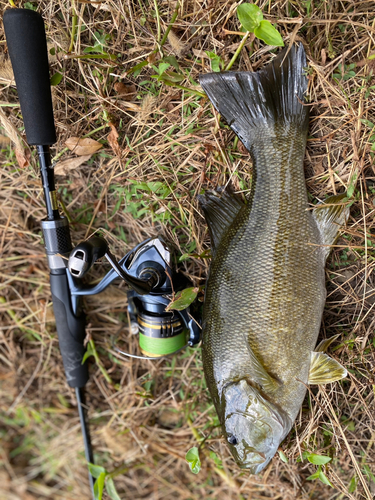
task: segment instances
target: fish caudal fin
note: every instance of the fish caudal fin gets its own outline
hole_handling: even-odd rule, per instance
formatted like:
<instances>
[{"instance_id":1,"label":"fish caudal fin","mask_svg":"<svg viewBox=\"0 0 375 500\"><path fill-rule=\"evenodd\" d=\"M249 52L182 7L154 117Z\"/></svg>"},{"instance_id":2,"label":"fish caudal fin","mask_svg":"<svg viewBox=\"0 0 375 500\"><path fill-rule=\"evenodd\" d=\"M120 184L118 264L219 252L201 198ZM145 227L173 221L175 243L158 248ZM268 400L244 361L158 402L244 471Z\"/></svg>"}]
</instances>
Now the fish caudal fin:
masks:
<instances>
[{"instance_id":1,"label":"fish caudal fin","mask_svg":"<svg viewBox=\"0 0 375 500\"><path fill-rule=\"evenodd\" d=\"M309 107L303 105L304 94L307 89L307 79L305 75L306 60L303 45L299 44L285 49L269 64L263 69L257 72L233 72L213 73L201 75L199 79L201 85L216 109L224 118L250 152L252 146L254 133L260 128L266 133L273 130L278 123L280 132L289 124L294 124L300 132L307 134Z\"/></svg>"}]
</instances>

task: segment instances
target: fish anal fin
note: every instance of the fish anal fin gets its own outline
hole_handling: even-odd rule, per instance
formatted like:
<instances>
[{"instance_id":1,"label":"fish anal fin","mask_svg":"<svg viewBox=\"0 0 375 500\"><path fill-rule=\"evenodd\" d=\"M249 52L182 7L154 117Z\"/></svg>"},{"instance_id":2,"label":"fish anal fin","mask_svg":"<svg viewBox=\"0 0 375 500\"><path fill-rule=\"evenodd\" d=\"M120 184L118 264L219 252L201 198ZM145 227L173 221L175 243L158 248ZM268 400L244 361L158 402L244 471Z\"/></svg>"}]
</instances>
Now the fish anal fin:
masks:
<instances>
[{"instance_id":1,"label":"fish anal fin","mask_svg":"<svg viewBox=\"0 0 375 500\"><path fill-rule=\"evenodd\" d=\"M207 191L202 195L198 196L199 204L203 211L209 230L211 240L212 254L215 255L216 249L223 235L233 222L239 212L245 205L240 198L235 195L231 189L219 188L213 191Z\"/></svg>"},{"instance_id":2,"label":"fish anal fin","mask_svg":"<svg viewBox=\"0 0 375 500\"><path fill-rule=\"evenodd\" d=\"M347 376L347 371L342 365L332 358L326 354L322 352L311 352L311 360L308 383L311 385L316 384L325 384L334 382L344 378Z\"/></svg>"},{"instance_id":3,"label":"fish anal fin","mask_svg":"<svg viewBox=\"0 0 375 500\"><path fill-rule=\"evenodd\" d=\"M335 195L328 198L322 203L317 205L313 212L313 216L317 224L321 237L322 246L324 244L323 251L324 256L326 259L330 251L330 245L333 245L338 235L340 229L348 220L350 208L345 204L346 198L346 193L343 194Z\"/></svg>"},{"instance_id":4,"label":"fish anal fin","mask_svg":"<svg viewBox=\"0 0 375 500\"><path fill-rule=\"evenodd\" d=\"M254 378L254 382L261 386L264 391L269 394L274 392L281 386L281 382L276 379L270 374L267 371L253 351L251 347L247 341L246 343L247 347L250 357L250 362L253 369Z\"/></svg>"}]
</instances>

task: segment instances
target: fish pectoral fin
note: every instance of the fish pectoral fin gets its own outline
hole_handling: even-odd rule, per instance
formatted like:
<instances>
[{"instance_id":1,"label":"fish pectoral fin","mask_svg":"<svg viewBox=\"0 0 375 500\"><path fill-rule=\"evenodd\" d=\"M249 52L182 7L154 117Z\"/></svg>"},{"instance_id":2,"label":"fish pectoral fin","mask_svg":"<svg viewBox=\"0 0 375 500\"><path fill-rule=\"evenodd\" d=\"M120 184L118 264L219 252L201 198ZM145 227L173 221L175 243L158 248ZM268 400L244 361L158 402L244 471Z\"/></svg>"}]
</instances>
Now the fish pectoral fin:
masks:
<instances>
[{"instance_id":1,"label":"fish pectoral fin","mask_svg":"<svg viewBox=\"0 0 375 500\"><path fill-rule=\"evenodd\" d=\"M315 352L326 352L328 348L341 334L337 334L327 339L322 340L315 349Z\"/></svg>"},{"instance_id":2,"label":"fish pectoral fin","mask_svg":"<svg viewBox=\"0 0 375 500\"><path fill-rule=\"evenodd\" d=\"M211 191L206 191L203 195L199 195L198 199L206 220L210 234L212 251L213 257L217 247L223 235L227 229L232 223L240 211L245 205L240 198L235 195L231 189L218 188L217 190Z\"/></svg>"},{"instance_id":3,"label":"fish pectoral fin","mask_svg":"<svg viewBox=\"0 0 375 500\"><path fill-rule=\"evenodd\" d=\"M345 225L348 219L350 210L348 206L345 204L346 200L346 193L335 195L328 198L322 203L318 204L313 211L313 216L317 224L321 237L321 241L324 246L323 251L324 256L326 259L330 251L330 245L333 245L337 237L341 226Z\"/></svg>"},{"instance_id":4,"label":"fish pectoral fin","mask_svg":"<svg viewBox=\"0 0 375 500\"><path fill-rule=\"evenodd\" d=\"M347 371L342 365L332 358L326 354L322 352L311 352L311 360L308 383L311 385L314 384L325 384L334 382L346 377L347 375Z\"/></svg>"},{"instance_id":5,"label":"fish pectoral fin","mask_svg":"<svg viewBox=\"0 0 375 500\"><path fill-rule=\"evenodd\" d=\"M255 354L248 343L246 342L247 347L250 357L251 361L251 365L254 371L253 373L255 376L253 377L255 382L263 388L265 392L270 393L274 392L280 387L281 383L271 375L267 371Z\"/></svg>"}]
</instances>

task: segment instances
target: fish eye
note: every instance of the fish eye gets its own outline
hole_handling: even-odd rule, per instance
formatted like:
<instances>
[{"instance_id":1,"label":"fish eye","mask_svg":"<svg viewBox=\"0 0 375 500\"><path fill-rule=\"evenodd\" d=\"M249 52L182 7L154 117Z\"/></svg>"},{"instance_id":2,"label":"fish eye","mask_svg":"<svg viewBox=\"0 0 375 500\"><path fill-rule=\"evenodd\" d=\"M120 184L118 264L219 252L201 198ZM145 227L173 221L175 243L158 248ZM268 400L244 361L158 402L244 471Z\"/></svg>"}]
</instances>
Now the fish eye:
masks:
<instances>
[{"instance_id":1,"label":"fish eye","mask_svg":"<svg viewBox=\"0 0 375 500\"><path fill-rule=\"evenodd\" d=\"M227 440L229 444L236 445L238 444L238 442L235 436L234 435L230 435Z\"/></svg>"}]
</instances>

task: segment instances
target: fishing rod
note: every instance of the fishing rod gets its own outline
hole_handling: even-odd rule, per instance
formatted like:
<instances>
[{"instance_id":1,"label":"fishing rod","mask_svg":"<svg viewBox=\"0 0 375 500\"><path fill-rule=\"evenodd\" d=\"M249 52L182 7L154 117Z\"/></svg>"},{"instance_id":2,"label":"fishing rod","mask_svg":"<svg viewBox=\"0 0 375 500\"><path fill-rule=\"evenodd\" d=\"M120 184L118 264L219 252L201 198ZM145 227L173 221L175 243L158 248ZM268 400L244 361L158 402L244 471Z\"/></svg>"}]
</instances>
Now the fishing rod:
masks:
<instances>
[{"instance_id":1,"label":"fishing rod","mask_svg":"<svg viewBox=\"0 0 375 500\"><path fill-rule=\"evenodd\" d=\"M175 353L187 346L196 346L200 340L200 326L189 307L171 313L167 309L172 294L192 284L187 278L176 271L171 248L161 237L146 239L129 252L118 263L111 253L104 238L96 236L80 243L74 249L71 240L69 222L59 211L50 148L57 140L53 113L45 29L42 16L33 10L13 8L6 11L3 19L8 49L14 73L28 143L37 148L47 216L41 223L50 275L51 294L61 355L68 385L75 389L87 463L94 463L93 453L87 419L84 389L89 377L88 364L83 362L85 351L85 317L81 301L82 297L100 293L118 278L124 280L131 288L127 295L131 334L139 334L139 344L141 355L128 353L118 347L118 335L113 339L112 346L118 353L128 357L155 360ZM99 258L105 258L112 268L96 286L84 284L81 280ZM94 478L89 474L90 487L94 498Z\"/></svg>"}]
</instances>

